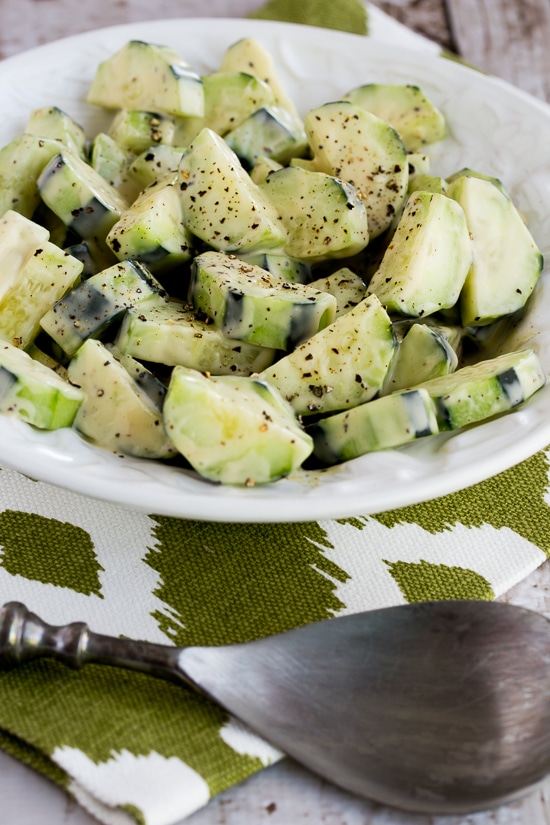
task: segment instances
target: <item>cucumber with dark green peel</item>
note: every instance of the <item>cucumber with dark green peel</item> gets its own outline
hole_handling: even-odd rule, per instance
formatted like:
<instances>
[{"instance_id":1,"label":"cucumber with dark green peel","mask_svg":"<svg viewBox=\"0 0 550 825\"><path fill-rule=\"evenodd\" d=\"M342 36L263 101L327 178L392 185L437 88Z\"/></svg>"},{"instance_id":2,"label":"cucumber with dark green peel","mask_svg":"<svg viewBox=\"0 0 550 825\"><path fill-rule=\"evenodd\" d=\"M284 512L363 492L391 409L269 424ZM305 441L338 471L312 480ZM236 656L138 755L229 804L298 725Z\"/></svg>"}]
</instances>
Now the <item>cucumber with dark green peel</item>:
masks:
<instances>
[{"instance_id":1,"label":"cucumber with dark green peel","mask_svg":"<svg viewBox=\"0 0 550 825\"><path fill-rule=\"evenodd\" d=\"M409 171L406 152L403 142L394 128L372 114L348 101L339 101L323 105L307 113L304 122L316 169L351 183L365 203L369 219L369 233L373 239L389 228L395 215L399 212L406 197Z\"/></svg>"},{"instance_id":2,"label":"cucumber with dark green peel","mask_svg":"<svg viewBox=\"0 0 550 825\"><path fill-rule=\"evenodd\" d=\"M214 252L207 252L195 257L192 265L189 300L192 305L206 314L226 336L270 348L285 350L292 349L334 320L336 305L335 297L305 285L282 282L259 267L247 264L234 257Z\"/></svg>"},{"instance_id":3,"label":"cucumber with dark green peel","mask_svg":"<svg viewBox=\"0 0 550 825\"><path fill-rule=\"evenodd\" d=\"M164 144L160 144L148 147L130 162L128 168L128 174L130 178L141 191L155 181L162 180L171 174L175 175L178 171L179 164L185 149Z\"/></svg>"},{"instance_id":4,"label":"cucumber with dark green peel","mask_svg":"<svg viewBox=\"0 0 550 825\"><path fill-rule=\"evenodd\" d=\"M459 178L466 177L473 177L490 182L503 192L503 194L508 194L502 181L498 178L468 167L463 167L463 168L450 175L446 178L447 183L452 183Z\"/></svg>"},{"instance_id":5,"label":"cucumber with dark green peel","mask_svg":"<svg viewBox=\"0 0 550 825\"><path fill-rule=\"evenodd\" d=\"M426 381L455 371L458 364L458 358L455 350L447 338L435 328L426 324L414 323L409 329L398 347L392 368L383 388L384 394L416 386Z\"/></svg>"},{"instance_id":6,"label":"cucumber with dark green peel","mask_svg":"<svg viewBox=\"0 0 550 825\"><path fill-rule=\"evenodd\" d=\"M196 137L203 128L207 127L223 137L242 122L253 112L265 105L274 104L274 96L272 90L262 79L244 71L217 71L202 77L204 92L204 113L202 117L182 118L177 121L174 141L177 145L188 146Z\"/></svg>"},{"instance_id":7,"label":"cucumber with dark green peel","mask_svg":"<svg viewBox=\"0 0 550 825\"><path fill-rule=\"evenodd\" d=\"M366 285L362 278L348 267L343 267L328 275L309 282L309 285L333 295L337 301L336 314L336 318L352 309L366 296Z\"/></svg>"},{"instance_id":8,"label":"cucumber with dark green peel","mask_svg":"<svg viewBox=\"0 0 550 825\"><path fill-rule=\"evenodd\" d=\"M86 136L84 129L68 114L56 106L48 106L33 110L28 119L24 131L27 134L60 141L71 151L84 159L87 155Z\"/></svg>"},{"instance_id":9,"label":"cucumber with dark green peel","mask_svg":"<svg viewBox=\"0 0 550 825\"><path fill-rule=\"evenodd\" d=\"M172 118L157 112L123 109L116 114L107 133L122 150L136 155L144 151L150 146L156 144L171 144L175 131L175 124Z\"/></svg>"},{"instance_id":10,"label":"cucumber with dark green peel","mask_svg":"<svg viewBox=\"0 0 550 825\"><path fill-rule=\"evenodd\" d=\"M474 252L473 262L460 296L460 309L463 326L481 326L492 322L502 316L511 314L523 308L534 288L543 269L543 256L510 197L490 181L462 174L449 184L448 195L459 203L465 214Z\"/></svg>"},{"instance_id":11,"label":"cucumber with dark green peel","mask_svg":"<svg viewBox=\"0 0 550 825\"><path fill-rule=\"evenodd\" d=\"M306 427L306 431L311 435L314 441L314 454L323 464L332 465L353 459L371 452L399 447L417 440L438 433L438 427L434 405L428 392L424 389L415 388L407 391L397 392L374 400L349 410L326 417Z\"/></svg>"},{"instance_id":12,"label":"cucumber with dark green peel","mask_svg":"<svg viewBox=\"0 0 550 825\"><path fill-rule=\"evenodd\" d=\"M199 474L212 481L226 484L251 486L271 482L288 475L301 466L312 450L312 441L298 422L292 409L273 388L255 378L227 376L206 377L200 372L177 366L173 371L163 409L165 428L174 445Z\"/></svg>"},{"instance_id":13,"label":"cucumber with dark green peel","mask_svg":"<svg viewBox=\"0 0 550 825\"><path fill-rule=\"evenodd\" d=\"M144 458L171 458L176 452L165 432L162 421L162 409L165 393L161 384L157 381L158 399L153 400L151 392L143 389L145 369L129 358L121 360L113 349L107 348L100 340L88 339L77 352L69 364L68 373L70 381L84 393L85 397L75 417L74 427L93 442L113 451Z\"/></svg>"},{"instance_id":14,"label":"cucumber with dark green peel","mask_svg":"<svg viewBox=\"0 0 550 825\"><path fill-rule=\"evenodd\" d=\"M270 200L281 217L288 236L284 252L291 257L311 263L316 263L335 258L346 258L357 254L367 247L369 239L369 229L367 207L353 186L347 182L323 173L309 171L296 167L287 167L269 174L259 186Z\"/></svg>"},{"instance_id":15,"label":"cucumber with dark green peel","mask_svg":"<svg viewBox=\"0 0 550 825\"><path fill-rule=\"evenodd\" d=\"M128 310L125 314L115 341L118 350L141 360L170 366L181 365L215 375L251 375L269 366L275 358L275 350L228 338L212 324L201 318L193 308L178 301L171 300L158 306L142 307Z\"/></svg>"},{"instance_id":16,"label":"cucumber with dark green peel","mask_svg":"<svg viewBox=\"0 0 550 825\"><path fill-rule=\"evenodd\" d=\"M181 202L174 178L170 177L166 181L154 183L142 192L123 214L109 232L106 239L108 245L119 260L133 260L142 262L154 273L161 273L185 263L191 259L194 240L190 233L183 224Z\"/></svg>"},{"instance_id":17,"label":"cucumber with dark green peel","mask_svg":"<svg viewBox=\"0 0 550 825\"><path fill-rule=\"evenodd\" d=\"M204 95L201 77L176 51L167 46L132 40L98 66L87 96L87 101L111 109L152 109L178 116L202 116L204 109Z\"/></svg>"},{"instance_id":18,"label":"cucumber with dark green peel","mask_svg":"<svg viewBox=\"0 0 550 825\"><path fill-rule=\"evenodd\" d=\"M56 215L82 239L94 238L101 243L109 230L127 208L127 204L118 191L107 183L91 166L67 150L55 155L43 169L38 179L37 184L41 198Z\"/></svg>"},{"instance_id":19,"label":"cucumber with dark green peel","mask_svg":"<svg viewBox=\"0 0 550 825\"><path fill-rule=\"evenodd\" d=\"M54 305L42 318L40 322L43 329L61 348L68 356L72 356L89 337L97 338L111 325L119 319L126 309L137 306L163 303L167 298L165 291L151 274L148 269L138 262L132 261L122 261L91 277L72 290Z\"/></svg>"},{"instance_id":20,"label":"cucumber with dark green peel","mask_svg":"<svg viewBox=\"0 0 550 825\"><path fill-rule=\"evenodd\" d=\"M294 350L263 371L260 376L277 389L299 415L321 414L346 409L366 402L373 398L382 387L395 352L396 344L389 317L376 297L371 296L340 317L330 325L305 341Z\"/></svg>"},{"instance_id":21,"label":"cucumber with dark green peel","mask_svg":"<svg viewBox=\"0 0 550 825\"><path fill-rule=\"evenodd\" d=\"M288 162L291 158L303 156L308 150L308 142L302 122L298 122L284 108L275 106L263 106L253 112L242 122L225 135L225 139L228 144L248 168L252 168L260 157L266 157L283 164Z\"/></svg>"},{"instance_id":22,"label":"cucumber with dark green peel","mask_svg":"<svg viewBox=\"0 0 550 825\"><path fill-rule=\"evenodd\" d=\"M270 172L279 170L279 169L283 168L283 165L269 157L262 155L256 159L254 165L250 171L250 176L254 183L259 184L264 180Z\"/></svg>"},{"instance_id":23,"label":"cucumber with dark green peel","mask_svg":"<svg viewBox=\"0 0 550 825\"><path fill-rule=\"evenodd\" d=\"M106 132L100 132L94 138L91 145L89 162L92 167L110 186L114 187L129 205L146 185L140 186L131 172L130 168L134 155L124 150Z\"/></svg>"},{"instance_id":24,"label":"cucumber with dark green peel","mask_svg":"<svg viewBox=\"0 0 550 825\"><path fill-rule=\"evenodd\" d=\"M439 176L424 174L414 174L409 176L409 181L408 190L409 194L418 191L422 191L435 192L441 194L446 195L449 187L449 185L446 179Z\"/></svg>"},{"instance_id":25,"label":"cucumber with dark green peel","mask_svg":"<svg viewBox=\"0 0 550 825\"><path fill-rule=\"evenodd\" d=\"M433 379L422 384L435 403L440 429L455 429L484 420L511 410L524 402L546 383L546 377L538 357L533 350L524 350L509 353L464 367L449 375Z\"/></svg>"},{"instance_id":26,"label":"cucumber with dark green peel","mask_svg":"<svg viewBox=\"0 0 550 825\"><path fill-rule=\"evenodd\" d=\"M238 253L242 251L257 252L282 251L287 239L286 233L279 215L265 194L252 181L235 154L220 136L209 129L203 129L182 157L179 167L179 183L185 224L192 233L218 251Z\"/></svg>"},{"instance_id":27,"label":"cucumber with dark green peel","mask_svg":"<svg viewBox=\"0 0 550 825\"><path fill-rule=\"evenodd\" d=\"M71 426L84 397L83 392L61 378L47 366L33 359L24 351L6 342L0 342L0 413L16 417L33 426L42 429L57 429Z\"/></svg>"},{"instance_id":28,"label":"cucumber with dark green peel","mask_svg":"<svg viewBox=\"0 0 550 825\"><path fill-rule=\"evenodd\" d=\"M61 141L24 134L0 149L0 216L10 209L16 211L28 218L32 217L40 203L40 195L37 185L37 181L43 169L53 157L59 154L63 147Z\"/></svg>"},{"instance_id":29,"label":"cucumber with dark green peel","mask_svg":"<svg viewBox=\"0 0 550 825\"><path fill-rule=\"evenodd\" d=\"M372 113L395 128L401 137L408 152L418 151L424 146L444 139L447 133L446 122L443 113L426 95L420 87L412 84L384 84L370 83L358 87L345 94L344 98Z\"/></svg>"},{"instance_id":30,"label":"cucumber with dark green peel","mask_svg":"<svg viewBox=\"0 0 550 825\"><path fill-rule=\"evenodd\" d=\"M456 305L473 260L472 245L465 216L461 207L452 199L438 193L415 192L408 200L391 241L385 252L380 265L370 282L367 292L376 294L389 311L415 317L423 317Z\"/></svg>"},{"instance_id":31,"label":"cucumber with dark green peel","mask_svg":"<svg viewBox=\"0 0 550 825\"><path fill-rule=\"evenodd\" d=\"M306 263L283 254L273 253L244 253L237 256L246 263L252 264L260 267L268 272L274 277L282 281L305 284L310 281L311 271L311 267Z\"/></svg>"}]
</instances>

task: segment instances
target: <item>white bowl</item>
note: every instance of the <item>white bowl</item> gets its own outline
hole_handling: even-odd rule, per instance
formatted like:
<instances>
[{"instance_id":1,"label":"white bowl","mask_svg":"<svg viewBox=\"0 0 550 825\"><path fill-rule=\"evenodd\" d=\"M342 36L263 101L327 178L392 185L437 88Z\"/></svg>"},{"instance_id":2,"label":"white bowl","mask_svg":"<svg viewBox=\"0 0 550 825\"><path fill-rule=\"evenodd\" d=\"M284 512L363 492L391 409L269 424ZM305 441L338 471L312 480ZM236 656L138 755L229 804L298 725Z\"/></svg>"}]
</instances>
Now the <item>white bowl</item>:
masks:
<instances>
[{"instance_id":1,"label":"white bowl","mask_svg":"<svg viewBox=\"0 0 550 825\"><path fill-rule=\"evenodd\" d=\"M448 140L429 148L432 172L445 176L466 166L500 177L522 212L546 260L550 261L550 108L507 84L448 59L359 36L312 27L238 19L176 19L117 26L67 38L0 62L0 145L4 145L21 133L32 108L56 104L80 122L90 136L107 125L110 117L84 101L98 62L133 38L173 46L202 73L215 70L226 47L244 36L254 36L270 50L285 86L302 112L336 98L365 82L416 83L444 110L449 126ZM404 448L371 454L321 472L299 472L274 484L243 489L213 485L189 473L157 462L119 457L88 444L73 430L39 432L12 418L0 416L0 461L31 476L94 497L108 500L153 513L206 520L241 522L286 522L365 515L408 505L456 491L505 470L550 444L550 384L511 414L456 434L432 437ZM541 279L527 320L514 334L509 349L533 345L550 374L548 267Z\"/></svg>"}]
</instances>

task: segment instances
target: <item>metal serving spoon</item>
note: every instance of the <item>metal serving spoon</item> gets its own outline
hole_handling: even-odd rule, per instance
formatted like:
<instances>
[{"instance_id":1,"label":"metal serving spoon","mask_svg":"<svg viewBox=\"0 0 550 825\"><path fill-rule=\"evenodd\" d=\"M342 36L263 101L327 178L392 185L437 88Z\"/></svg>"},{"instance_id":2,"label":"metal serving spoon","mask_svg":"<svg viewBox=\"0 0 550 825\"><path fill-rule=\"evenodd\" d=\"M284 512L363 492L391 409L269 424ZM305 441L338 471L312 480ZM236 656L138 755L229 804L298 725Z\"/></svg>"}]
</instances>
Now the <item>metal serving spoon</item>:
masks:
<instances>
[{"instance_id":1,"label":"metal serving spoon","mask_svg":"<svg viewBox=\"0 0 550 825\"><path fill-rule=\"evenodd\" d=\"M465 813L503 804L533 789L550 771L550 624L542 615L502 603L478 601L441 601L394 607L323 621L248 643L216 647L172 647L94 634L82 622L52 628L17 602L4 605L0 615L0 663L7 667L46 654L76 668L91 661L131 668L183 683L207 695L275 746L315 772L353 793L399 808L426 813Z\"/></svg>"}]
</instances>

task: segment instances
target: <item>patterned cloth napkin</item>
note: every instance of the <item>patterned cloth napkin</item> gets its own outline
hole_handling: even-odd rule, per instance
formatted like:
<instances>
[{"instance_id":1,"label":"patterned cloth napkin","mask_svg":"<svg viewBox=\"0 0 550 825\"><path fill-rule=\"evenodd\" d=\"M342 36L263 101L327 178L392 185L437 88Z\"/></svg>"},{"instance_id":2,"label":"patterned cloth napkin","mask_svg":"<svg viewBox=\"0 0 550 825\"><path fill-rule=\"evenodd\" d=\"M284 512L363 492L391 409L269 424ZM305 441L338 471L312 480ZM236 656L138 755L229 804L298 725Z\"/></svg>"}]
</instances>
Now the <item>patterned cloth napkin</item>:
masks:
<instances>
[{"instance_id":1,"label":"patterned cloth napkin","mask_svg":"<svg viewBox=\"0 0 550 825\"><path fill-rule=\"evenodd\" d=\"M533 571L550 553L550 513L548 452L541 452L516 467L474 487L422 504L368 517L286 525L219 525L143 514L72 494L4 468L0 473L0 600L21 600L52 624L82 619L99 632L179 645L241 642L325 618L405 602L443 598L495 598ZM50 660L40 660L0 674L0 746L64 787L101 822L118 824L171 825L207 803L210 797L280 758L281 754L241 726L215 705L184 688L146 676L93 665L76 672ZM366 32L364 8L358 1L274 0L256 15ZM420 39L369 7L370 34L418 44Z\"/></svg>"}]
</instances>

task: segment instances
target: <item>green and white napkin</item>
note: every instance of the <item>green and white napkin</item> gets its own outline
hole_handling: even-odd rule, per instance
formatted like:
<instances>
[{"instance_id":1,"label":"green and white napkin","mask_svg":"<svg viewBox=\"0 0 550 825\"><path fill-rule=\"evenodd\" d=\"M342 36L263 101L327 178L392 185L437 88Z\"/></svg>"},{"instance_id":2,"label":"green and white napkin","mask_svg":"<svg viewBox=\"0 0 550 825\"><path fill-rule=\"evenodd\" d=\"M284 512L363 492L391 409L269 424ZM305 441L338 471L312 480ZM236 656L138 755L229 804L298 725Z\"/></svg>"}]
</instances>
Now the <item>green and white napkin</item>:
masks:
<instances>
[{"instance_id":1,"label":"green and white napkin","mask_svg":"<svg viewBox=\"0 0 550 825\"><path fill-rule=\"evenodd\" d=\"M241 642L332 616L401 603L436 598L495 598L533 571L550 553L549 453L543 451L511 470L467 490L422 504L368 517L286 525L212 524L143 514L69 493L3 468L0 472L0 601L20 600L52 624L83 620L99 632L179 645ZM0 746L64 787L102 822L116 824L171 825L204 805L213 796L282 756L217 707L189 690L146 676L93 665L76 673L53 661L41 660L0 674ZM367 20L360 2L272 0L258 15L366 33ZM369 7L370 34L420 44L420 38Z\"/></svg>"}]
</instances>

